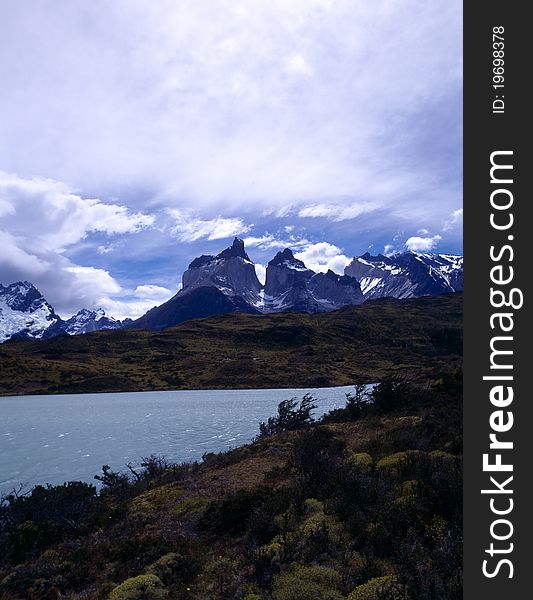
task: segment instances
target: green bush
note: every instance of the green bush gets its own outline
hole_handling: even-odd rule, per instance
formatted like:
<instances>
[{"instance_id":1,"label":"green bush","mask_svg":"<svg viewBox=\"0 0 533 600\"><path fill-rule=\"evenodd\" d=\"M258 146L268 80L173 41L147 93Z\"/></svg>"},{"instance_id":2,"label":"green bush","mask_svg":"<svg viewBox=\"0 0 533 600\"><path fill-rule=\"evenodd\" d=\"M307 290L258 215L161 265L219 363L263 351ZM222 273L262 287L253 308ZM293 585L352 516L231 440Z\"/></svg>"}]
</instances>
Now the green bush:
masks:
<instances>
[{"instance_id":1,"label":"green bush","mask_svg":"<svg viewBox=\"0 0 533 600\"><path fill-rule=\"evenodd\" d=\"M153 574L146 574L137 576L126 580L121 584L112 590L109 596L109 600L162 600L168 598L168 592L159 578Z\"/></svg>"},{"instance_id":2,"label":"green bush","mask_svg":"<svg viewBox=\"0 0 533 600\"><path fill-rule=\"evenodd\" d=\"M304 481L309 485L312 491L324 492L333 481L333 477L335 473L343 463L346 445L344 440L339 439L330 431L323 427L316 427L309 431L300 433L294 443L292 457L292 464L296 472L303 477Z\"/></svg>"},{"instance_id":3,"label":"green bush","mask_svg":"<svg viewBox=\"0 0 533 600\"><path fill-rule=\"evenodd\" d=\"M170 587L180 583L187 582L191 580L198 570L198 566L194 560L187 556L177 553L167 553L161 557L154 563L149 566L146 570L146 573L156 575L165 585Z\"/></svg>"},{"instance_id":4,"label":"green bush","mask_svg":"<svg viewBox=\"0 0 533 600\"><path fill-rule=\"evenodd\" d=\"M260 422L259 427L260 432L259 437L266 437L279 434L287 431L291 431L301 429L310 425L313 421L312 411L317 408L314 398L311 394L305 394L298 404L297 398L292 398L281 402L278 406L278 414L274 417L270 417L267 422Z\"/></svg>"},{"instance_id":5,"label":"green bush","mask_svg":"<svg viewBox=\"0 0 533 600\"><path fill-rule=\"evenodd\" d=\"M343 600L343 596L340 591L342 580L341 575L333 569L327 567L315 565L309 566L294 564L285 572L275 577L273 581L273 589L272 594L273 600Z\"/></svg>"},{"instance_id":6,"label":"green bush","mask_svg":"<svg viewBox=\"0 0 533 600\"><path fill-rule=\"evenodd\" d=\"M354 471L365 475L369 474L372 468L373 464L373 460L370 454L365 452L360 452L358 453L351 453L348 458L347 461L348 466Z\"/></svg>"},{"instance_id":7,"label":"green bush","mask_svg":"<svg viewBox=\"0 0 533 600\"><path fill-rule=\"evenodd\" d=\"M388 575L374 578L363 584L355 588L348 597L348 600L408 600L405 591L394 576Z\"/></svg>"}]
</instances>

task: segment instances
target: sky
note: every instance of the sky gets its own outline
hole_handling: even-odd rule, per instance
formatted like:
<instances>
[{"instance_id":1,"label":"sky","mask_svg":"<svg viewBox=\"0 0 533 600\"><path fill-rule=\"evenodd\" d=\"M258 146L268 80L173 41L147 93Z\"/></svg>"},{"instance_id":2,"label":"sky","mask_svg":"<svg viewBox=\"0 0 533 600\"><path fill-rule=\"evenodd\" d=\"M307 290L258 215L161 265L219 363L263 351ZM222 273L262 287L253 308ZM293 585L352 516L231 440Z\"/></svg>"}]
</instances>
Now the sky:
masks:
<instances>
[{"instance_id":1,"label":"sky","mask_svg":"<svg viewBox=\"0 0 533 600\"><path fill-rule=\"evenodd\" d=\"M83 308L103 307L112 317L137 317L177 292L183 272L195 256L219 252L241 236L261 278L274 253L288 246L312 269L342 271L353 255L401 252L407 250L462 254L462 3L455 0L115 0L1 0L0 15L0 284L24 280L34 283L64 318Z\"/></svg>"}]
</instances>

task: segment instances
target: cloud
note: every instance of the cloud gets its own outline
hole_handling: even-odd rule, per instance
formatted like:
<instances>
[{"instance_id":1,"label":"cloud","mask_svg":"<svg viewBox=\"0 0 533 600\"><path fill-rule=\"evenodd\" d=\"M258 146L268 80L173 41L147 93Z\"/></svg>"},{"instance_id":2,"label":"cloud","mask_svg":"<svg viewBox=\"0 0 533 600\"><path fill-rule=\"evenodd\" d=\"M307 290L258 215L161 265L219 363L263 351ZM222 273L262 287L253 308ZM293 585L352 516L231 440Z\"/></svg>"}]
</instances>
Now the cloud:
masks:
<instances>
[{"instance_id":1,"label":"cloud","mask_svg":"<svg viewBox=\"0 0 533 600\"><path fill-rule=\"evenodd\" d=\"M325 272L329 269L339 274L343 274L345 266L352 260L342 253L341 249L334 245L327 242L318 242L308 246L302 251L295 254L295 257L304 262L307 267L317 272Z\"/></svg>"},{"instance_id":2,"label":"cloud","mask_svg":"<svg viewBox=\"0 0 533 600\"><path fill-rule=\"evenodd\" d=\"M130 0L92 1L80 9L79 3L55 3L45 0L33 4L29 12L21 1L0 3L0 22L11 24L0 38L0 114L9 116L0 121L0 166L13 172L43 175L87 189L105 190L107 196L137 192L137 204L155 201L182 209L189 204L217 215L223 202L230 211L248 210L251 204L276 211L288 205L310 207L328 198L347 209L330 217L341 220L357 213L352 198L362 196L390 207L402 199L420 207L440 194L448 213L460 196L461 134L461 7L459 0L365 2L313 0L275 1L249 0L190 2Z\"/></svg>"},{"instance_id":3,"label":"cloud","mask_svg":"<svg viewBox=\"0 0 533 600\"><path fill-rule=\"evenodd\" d=\"M429 251L435 248L438 243L442 238L440 235L435 235L431 237L423 237L415 236L411 237L405 242L405 246L408 250L413 251L420 251L422 252Z\"/></svg>"},{"instance_id":4,"label":"cloud","mask_svg":"<svg viewBox=\"0 0 533 600\"><path fill-rule=\"evenodd\" d=\"M10 215L15 213L15 209L13 205L6 200L2 198L0 198L0 217L4 216L5 215Z\"/></svg>"},{"instance_id":5,"label":"cloud","mask_svg":"<svg viewBox=\"0 0 533 600\"><path fill-rule=\"evenodd\" d=\"M150 284L141 284L132 291L124 290L120 297L114 297L104 296L98 299L97 305L102 307L107 313L119 319L131 318L135 319L145 314L148 310L165 302L173 296L174 292L162 286Z\"/></svg>"},{"instance_id":6,"label":"cloud","mask_svg":"<svg viewBox=\"0 0 533 600\"><path fill-rule=\"evenodd\" d=\"M153 225L154 217L143 213L130 211L126 206L83 197L69 188L65 183L48 179L36 178L27 179L0 171L0 196L4 205L9 204L13 209L4 211L0 217L0 278L3 283L26 279L37 285L61 315L67 317L83 307L94 308L100 297L122 293L122 287L106 269L77 264L66 256L67 251L90 235L123 236L134 234Z\"/></svg>"},{"instance_id":7,"label":"cloud","mask_svg":"<svg viewBox=\"0 0 533 600\"><path fill-rule=\"evenodd\" d=\"M133 294L139 298L143 298L161 301L165 301L170 298L174 294L168 288L161 286L150 284L144 284L136 287L136 288Z\"/></svg>"},{"instance_id":8,"label":"cloud","mask_svg":"<svg viewBox=\"0 0 533 600\"><path fill-rule=\"evenodd\" d=\"M291 235L287 238L278 237L270 233L266 233L260 236L250 236L243 239L246 247L256 247L264 249L268 249L299 248L306 247L310 242L304 238L299 238L293 235ZM293 227L289 228L283 228L288 232L292 231Z\"/></svg>"},{"instance_id":9,"label":"cloud","mask_svg":"<svg viewBox=\"0 0 533 600\"><path fill-rule=\"evenodd\" d=\"M285 60L285 67L288 73L297 75L302 76L311 76L313 73L313 69L304 56L300 54L293 54Z\"/></svg>"},{"instance_id":10,"label":"cloud","mask_svg":"<svg viewBox=\"0 0 533 600\"><path fill-rule=\"evenodd\" d=\"M443 227L443 231L448 231L452 229L457 225L463 221L463 209L461 208L453 211L445 221Z\"/></svg>"},{"instance_id":11,"label":"cloud","mask_svg":"<svg viewBox=\"0 0 533 600\"><path fill-rule=\"evenodd\" d=\"M171 216L175 223L171 230L172 234L181 241L186 242L193 242L201 239L214 240L228 238L248 232L254 226L246 224L242 219L237 217L227 218L221 216L211 219L204 219L193 216L179 209L168 209L167 213Z\"/></svg>"},{"instance_id":12,"label":"cloud","mask_svg":"<svg viewBox=\"0 0 533 600\"><path fill-rule=\"evenodd\" d=\"M356 202L345 206L337 204L328 204L318 203L309 205L302 208L298 211L298 216L304 218L316 218L323 217L335 221L341 221L354 219L361 215L378 209L379 205L374 202Z\"/></svg>"},{"instance_id":13,"label":"cloud","mask_svg":"<svg viewBox=\"0 0 533 600\"><path fill-rule=\"evenodd\" d=\"M3 203L11 205L11 209L0 216L0 228L23 240L27 247L49 251L63 251L65 247L76 243L92 232L101 232L108 235L134 233L153 225L155 217L139 212L131 212L126 206L113 203L105 203L97 199L83 198L72 190L63 182L49 179L37 178L26 179L0 170L0 197Z\"/></svg>"},{"instance_id":14,"label":"cloud","mask_svg":"<svg viewBox=\"0 0 533 600\"><path fill-rule=\"evenodd\" d=\"M260 263L255 263L255 268L256 274L260 282L260 283L264 285L266 281L266 266Z\"/></svg>"}]
</instances>

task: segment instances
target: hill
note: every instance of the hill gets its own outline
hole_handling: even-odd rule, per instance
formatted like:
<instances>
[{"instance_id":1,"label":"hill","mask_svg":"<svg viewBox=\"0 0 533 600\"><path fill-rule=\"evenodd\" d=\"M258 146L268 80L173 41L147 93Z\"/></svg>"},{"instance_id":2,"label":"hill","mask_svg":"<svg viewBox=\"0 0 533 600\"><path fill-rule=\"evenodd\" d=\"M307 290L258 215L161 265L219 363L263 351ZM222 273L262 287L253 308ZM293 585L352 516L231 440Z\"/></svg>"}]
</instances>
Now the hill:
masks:
<instances>
[{"instance_id":1,"label":"hill","mask_svg":"<svg viewBox=\"0 0 533 600\"><path fill-rule=\"evenodd\" d=\"M378 380L385 374L397 373L423 379L436 368L453 369L460 363L462 352L462 293L405 300L381 299L323 314L285 313L258 315L237 313L193 320L159 332L128 330L100 331L77 336L62 336L46 340L21 340L5 343L0 348L0 395L179 389L268 388L333 386Z\"/></svg>"}]
</instances>

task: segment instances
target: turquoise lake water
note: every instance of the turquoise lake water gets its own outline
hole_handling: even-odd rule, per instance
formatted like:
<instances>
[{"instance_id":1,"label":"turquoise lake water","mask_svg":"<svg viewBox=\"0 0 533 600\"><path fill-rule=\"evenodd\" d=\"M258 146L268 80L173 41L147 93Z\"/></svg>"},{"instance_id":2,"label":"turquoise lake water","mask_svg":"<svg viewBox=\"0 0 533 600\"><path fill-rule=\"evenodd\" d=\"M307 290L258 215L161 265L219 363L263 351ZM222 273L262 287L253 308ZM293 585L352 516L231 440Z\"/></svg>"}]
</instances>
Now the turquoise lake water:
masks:
<instances>
[{"instance_id":1,"label":"turquoise lake water","mask_svg":"<svg viewBox=\"0 0 533 600\"><path fill-rule=\"evenodd\" d=\"M309 391L318 400L315 418L336 407L345 405L346 393L354 389L348 386L332 388L176 391L67 395L0 397L0 494L22 485L27 490L37 484L56 484L71 480L94 482L94 475L100 471L103 464L108 464L115 470L123 470L128 462L138 463L141 457L156 453L176 462L200 460L204 453L221 451L250 442L258 432L258 423L276 413L278 402L291 397L300 398Z\"/></svg>"}]
</instances>

